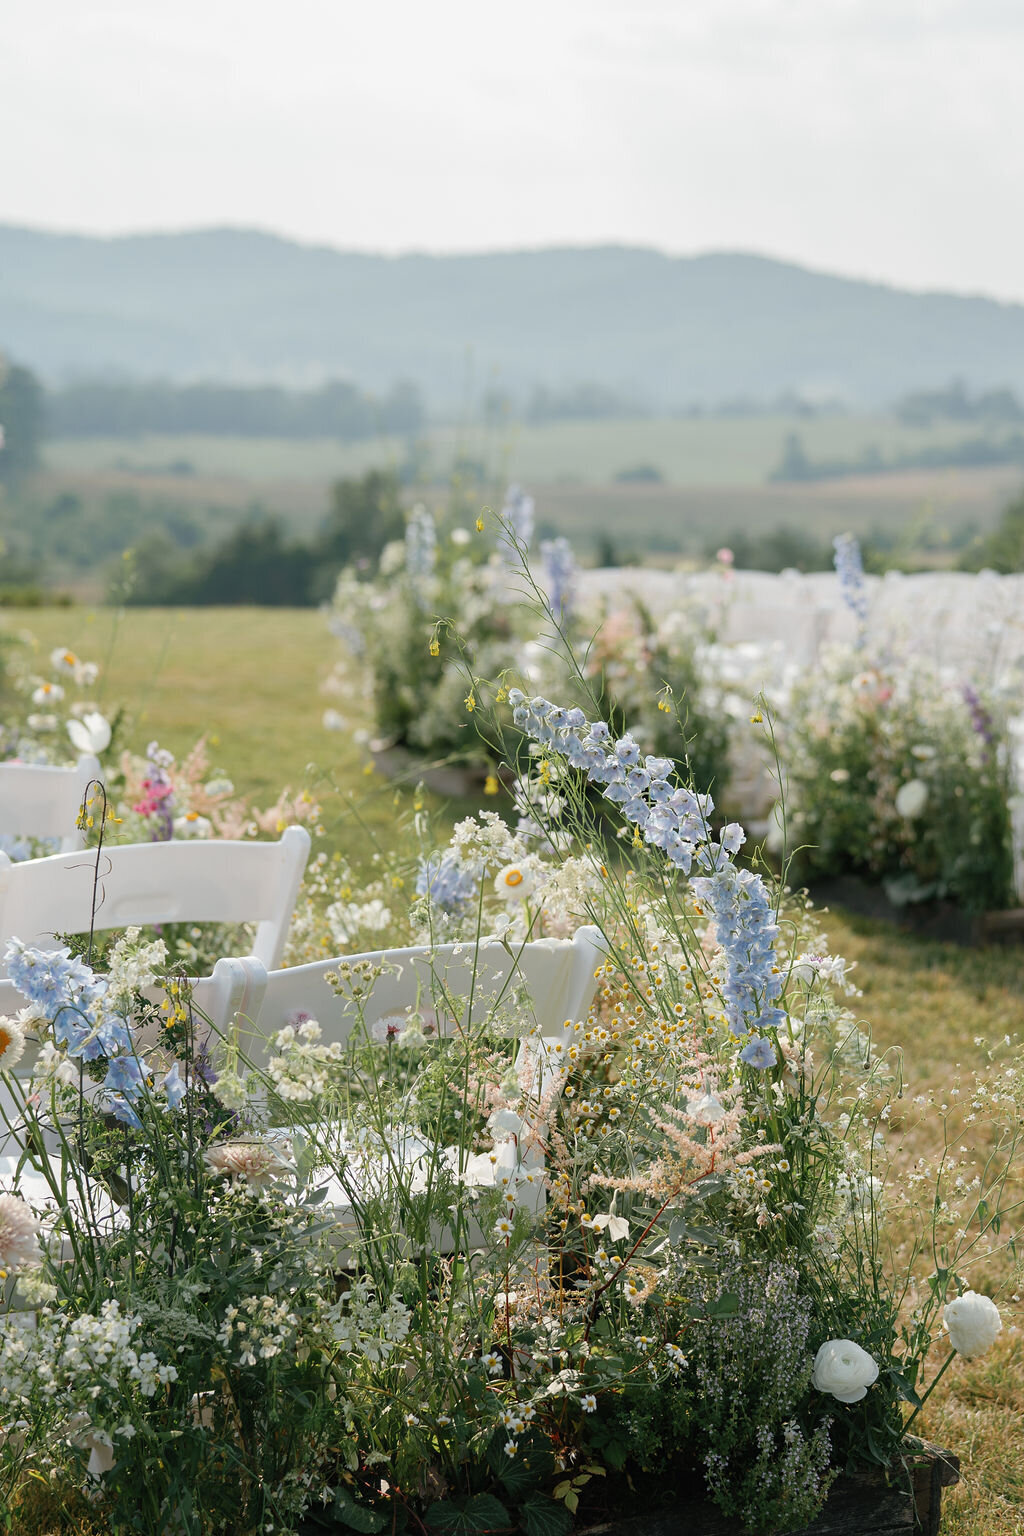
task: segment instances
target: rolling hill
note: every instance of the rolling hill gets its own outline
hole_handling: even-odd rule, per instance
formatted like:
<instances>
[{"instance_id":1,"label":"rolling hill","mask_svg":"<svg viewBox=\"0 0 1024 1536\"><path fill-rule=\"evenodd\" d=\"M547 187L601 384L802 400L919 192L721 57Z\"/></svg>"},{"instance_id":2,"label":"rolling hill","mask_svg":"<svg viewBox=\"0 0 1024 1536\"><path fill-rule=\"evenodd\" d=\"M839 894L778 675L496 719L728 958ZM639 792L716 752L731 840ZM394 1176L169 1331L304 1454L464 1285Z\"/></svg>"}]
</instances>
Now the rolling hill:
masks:
<instances>
[{"instance_id":1,"label":"rolling hill","mask_svg":"<svg viewBox=\"0 0 1024 1536\"><path fill-rule=\"evenodd\" d=\"M340 375L374 390L411 378L439 405L492 386L519 395L539 385L556 388L580 381L599 382L662 410L744 396L764 400L788 390L843 397L857 406L877 406L906 391L960 376L973 388L1007 385L1024 393L1024 307L980 297L914 293L815 272L758 255L727 253L675 258L647 249L609 246L470 255L386 257L308 246L257 231L217 230L101 239L0 225L0 347L50 381L108 373L179 380L210 379L307 385Z\"/></svg>"}]
</instances>

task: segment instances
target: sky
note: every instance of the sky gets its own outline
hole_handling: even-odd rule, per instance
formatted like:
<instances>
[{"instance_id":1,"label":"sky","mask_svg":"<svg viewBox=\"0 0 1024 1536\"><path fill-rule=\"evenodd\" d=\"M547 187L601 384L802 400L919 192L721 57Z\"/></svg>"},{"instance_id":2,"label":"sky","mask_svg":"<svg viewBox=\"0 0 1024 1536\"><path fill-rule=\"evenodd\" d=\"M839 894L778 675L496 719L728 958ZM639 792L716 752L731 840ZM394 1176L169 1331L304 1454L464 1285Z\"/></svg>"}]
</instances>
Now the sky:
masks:
<instances>
[{"instance_id":1,"label":"sky","mask_svg":"<svg viewBox=\"0 0 1024 1536\"><path fill-rule=\"evenodd\" d=\"M949 289L1024 301L1024 4L1019 0L520 0L513 6L466 0L131 0L4 0L0 18L0 222L102 234L217 226L258 227L309 242L373 251L470 251L613 242L649 245L677 254L726 249L754 251L914 289Z\"/></svg>"}]
</instances>

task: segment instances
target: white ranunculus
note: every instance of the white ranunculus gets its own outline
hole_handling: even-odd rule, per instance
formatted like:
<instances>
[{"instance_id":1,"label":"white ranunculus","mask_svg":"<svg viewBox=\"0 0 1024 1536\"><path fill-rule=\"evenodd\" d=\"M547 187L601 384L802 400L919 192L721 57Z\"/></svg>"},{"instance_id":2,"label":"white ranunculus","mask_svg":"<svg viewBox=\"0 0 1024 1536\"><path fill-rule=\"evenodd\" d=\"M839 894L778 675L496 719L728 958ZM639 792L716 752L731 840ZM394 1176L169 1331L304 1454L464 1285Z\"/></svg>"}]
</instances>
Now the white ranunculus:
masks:
<instances>
[{"instance_id":1,"label":"white ranunculus","mask_svg":"<svg viewBox=\"0 0 1024 1536\"><path fill-rule=\"evenodd\" d=\"M868 1387L876 1381L879 1373L878 1365L871 1355L854 1341L843 1339L829 1340L819 1348L815 1357L811 1381L817 1390L829 1393L842 1402L851 1404L864 1398Z\"/></svg>"},{"instance_id":2,"label":"white ranunculus","mask_svg":"<svg viewBox=\"0 0 1024 1536\"><path fill-rule=\"evenodd\" d=\"M102 753L110 743L112 733L110 724L101 713L94 711L85 715L83 719L70 719L67 723L67 729L73 745L80 753L94 755Z\"/></svg>"},{"instance_id":3,"label":"white ranunculus","mask_svg":"<svg viewBox=\"0 0 1024 1536\"><path fill-rule=\"evenodd\" d=\"M996 1304L986 1296L969 1291L944 1306L943 1318L952 1348L965 1358L973 1358L986 1352L994 1342L1002 1327L1002 1321Z\"/></svg>"},{"instance_id":4,"label":"white ranunculus","mask_svg":"<svg viewBox=\"0 0 1024 1536\"><path fill-rule=\"evenodd\" d=\"M895 809L902 818L912 820L921 815L927 803L929 796L928 786L921 779L913 779L900 786L895 797Z\"/></svg>"}]
</instances>

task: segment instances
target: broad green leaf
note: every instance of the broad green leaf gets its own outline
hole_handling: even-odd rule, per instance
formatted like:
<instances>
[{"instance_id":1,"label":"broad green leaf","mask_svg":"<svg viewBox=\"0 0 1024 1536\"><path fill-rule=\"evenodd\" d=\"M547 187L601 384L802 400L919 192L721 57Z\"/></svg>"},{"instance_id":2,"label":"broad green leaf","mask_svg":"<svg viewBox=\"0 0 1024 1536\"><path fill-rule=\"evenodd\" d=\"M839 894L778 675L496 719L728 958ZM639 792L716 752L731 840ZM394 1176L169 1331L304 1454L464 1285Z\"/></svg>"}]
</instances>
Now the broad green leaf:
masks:
<instances>
[{"instance_id":1,"label":"broad green leaf","mask_svg":"<svg viewBox=\"0 0 1024 1536\"><path fill-rule=\"evenodd\" d=\"M387 1523L387 1516L382 1512L357 1503L346 1488L340 1487L336 1491L333 1503L333 1514L338 1521L351 1529L369 1536L382 1530Z\"/></svg>"},{"instance_id":2,"label":"broad green leaf","mask_svg":"<svg viewBox=\"0 0 1024 1536\"><path fill-rule=\"evenodd\" d=\"M521 1525L527 1536L568 1536L572 1526L572 1519L568 1510L562 1505L537 1492L521 1506Z\"/></svg>"},{"instance_id":3,"label":"broad green leaf","mask_svg":"<svg viewBox=\"0 0 1024 1536\"><path fill-rule=\"evenodd\" d=\"M425 1515L426 1527L440 1536L489 1536L489 1533L508 1532L514 1529L513 1521L504 1506L490 1494L479 1494L467 1500L442 1502L433 1504Z\"/></svg>"}]
</instances>

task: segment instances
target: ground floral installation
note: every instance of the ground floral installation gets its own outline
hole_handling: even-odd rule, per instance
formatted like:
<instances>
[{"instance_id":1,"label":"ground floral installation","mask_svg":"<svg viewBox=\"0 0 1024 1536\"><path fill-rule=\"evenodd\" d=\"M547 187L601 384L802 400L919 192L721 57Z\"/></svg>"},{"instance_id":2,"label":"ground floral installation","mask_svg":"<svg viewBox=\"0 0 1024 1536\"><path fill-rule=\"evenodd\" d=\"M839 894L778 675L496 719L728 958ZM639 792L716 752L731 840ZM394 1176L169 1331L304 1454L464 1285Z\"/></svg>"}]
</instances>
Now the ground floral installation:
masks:
<instances>
[{"instance_id":1,"label":"ground floral installation","mask_svg":"<svg viewBox=\"0 0 1024 1536\"><path fill-rule=\"evenodd\" d=\"M231 1037L219 1040L190 1006L187 984L165 974L165 949L130 931L98 971L83 955L12 946L6 960L26 1007L0 1029L8 1119L26 1153L10 1161L0 1205L0 1257L10 1310L0 1337L0 1494L9 1529L211 1533L363 1531L564 1533L610 1511L709 1497L744 1531L799 1529L821 1505L837 1471L874 1465L898 1480L920 1408L941 1373L989 1348L1002 1325L995 1301L975 1289L1011 1242L1024 1078L1012 1045L943 1112L941 1157L906 1176L899 1145L917 1129L897 1058L878 1058L851 1006L857 994L841 958L829 954L813 910L744 861L743 829L718 819L712 798L588 709L530 694L503 677L517 765L512 824L494 810L463 820L439 847L422 812L413 813L407 884L330 901L323 922L357 942L379 931L472 948L480 934L501 933L512 954L525 939L596 923L605 944L595 1004L557 1037L537 1037L526 999L513 987L469 1027L438 980L407 1013L358 1028L344 1047L308 1016L280 1030L259 1073ZM387 963L352 955L335 966L335 990L358 1009ZM495 761L501 760L505 709L480 717Z\"/></svg>"},{"instance_id":2,"label":"ground floral installation","mask_svg":"<svg viewBox=\"0 0 1024 1536\"><path fill-rule=\"evenodd\" d=\"M443 538L428 508L417 505L410 514L405 541L388 545L373 573L351 567L340 574L328 620L345 651L325 687L340 698L366 687L370 692L378 744L404 746L425 757L449 754L481 758L481 739L467 724L467 713L503 702L484 681L515 659L518 673L572 704L578 681L548 642L533 601L532 581L524 590L522 575L532 555L547 604L581 657L588 696L596 695L609 722L624 730L626 720L647 751L673 753L703 788L726 782L727 725L704 708L701 681L695 667L696 650L711 638L708 614L679 610L659 621L636 598L621 602L613 611L579 603L576 559L566 538L542 540L533 552L534 501L517 486L509 486L501 514L481 513L475 530L454 526ZM332 705L323 716L327 729L345 729L347 718ZM476 691L465 689L467 670L477 679Z\"/></svg>"},{"instance_id":3,"label":"ground floral installation","mask_svg":"<svg viewBox=\"0 0 1024 1536\"><path fill-rule=\"evenodd\" d=\"M346 649L327 685L339 697L369 688L378 745L400 744L420 756L469 756L494 769L473 726L472 713L508 706L504 689L486 680L512 669L531 693L557 698L566 709L589 702L618 736L628 727L643 753L670 757L683 774L765 835L776 855L785 855L779 828L784 815L798 878L816 880L852 873L880 886L899 906L946 899L969 913L1014 905L1024 887L1024 796L1020 792L1020 667L940 666L893 632L879 636L869 627L870 601L856 539L846 534L835 539L839 594L855 620L854 643L826 648L812 666L795 666L782 643L722 642L734 591L732 554L719 550L711 598L675 602L665 613L630 593L582 602L572 552L565 540L544 541L533 558L533 499L511 486L501 515L481 514L476 532L456 526L443 538L426 508L413 509L405 542L387 547L376 573L347 570L339 581L329 622ZM579 664L573 667L537 612L540 594ZM757 736L748 729L752 697L760 694L773 729ZM332 706L323 719L332 730L346 727L345 716ZM523 755L506 728L504 750L517 763ZM775 803L780 774L786 787L785 806Z\"/></svg>"},{"instance_id":4,"label":"ground floral installation","mask_svg":"<svg viewBox=\"0 0 1024 1536\"><path fill-rule=\"evenodd\" d=\"M867 628L868 604L856 541L845 535L836 540L836 564L844 599L858 620L857 640L852 647L828 650L817 666L797 679L778 702L778 747L786 785L788 834L802 849L798 862L803 877L855 873L881 885L897 906L945 898L972 913L1016 904L1014 834L1015 783L1010 718L1019 705L1021 679L1015 669L983 679L937 665L927 657L873 646Z\"/></svg>"}]
</instances>

